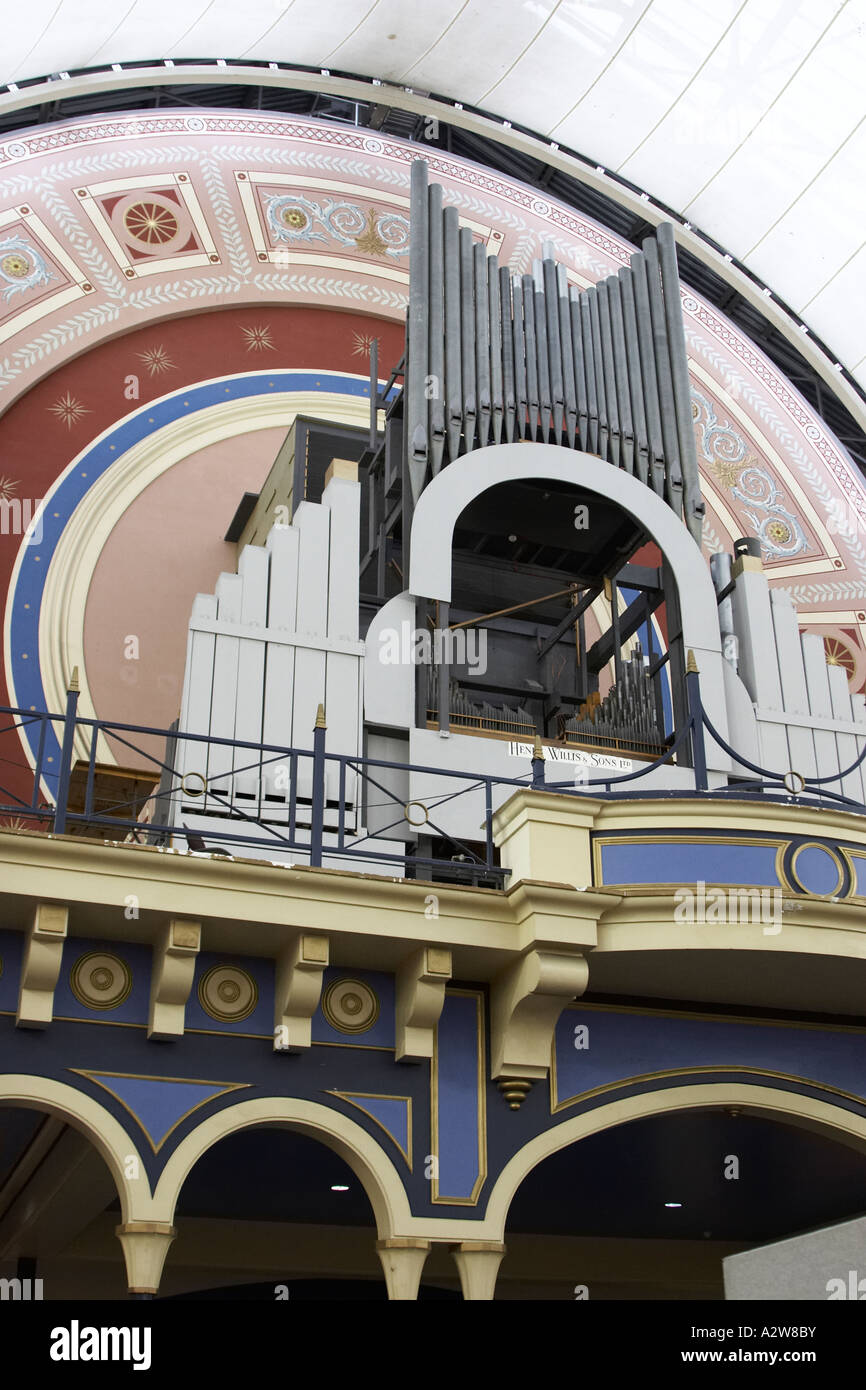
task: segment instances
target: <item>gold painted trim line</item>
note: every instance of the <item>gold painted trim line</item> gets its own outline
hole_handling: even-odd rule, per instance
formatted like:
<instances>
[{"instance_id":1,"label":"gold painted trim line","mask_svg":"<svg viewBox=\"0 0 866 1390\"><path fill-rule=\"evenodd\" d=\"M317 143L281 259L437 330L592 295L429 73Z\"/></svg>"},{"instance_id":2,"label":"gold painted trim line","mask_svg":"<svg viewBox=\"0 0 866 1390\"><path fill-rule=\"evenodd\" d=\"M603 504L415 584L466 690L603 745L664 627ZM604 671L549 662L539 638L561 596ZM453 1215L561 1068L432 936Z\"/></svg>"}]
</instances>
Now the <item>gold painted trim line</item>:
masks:
<instances>
[{"instance_id":1,"label":"gold painted trim line","mask_svg":"<svg viewBox=\"0 0 866 1390\"><path fill-rule=\"evenodd\" d=\"M782 886L784 881L780 872L780 853L787 850L790 840L781 841L775 838L729 836L692 834L656 835L630 832L624 835L602 834L592 836L592 851L594 886L603 887L644 886L637 884L604 884L601 850L609 845L635 844L649 847L660 844L682 844L694 846L698 844L723 844L735 847L752 847L773 848L777 850L776 858L777 886ZM729 888L733 886L745 889L751 887L768 889L775 885L710 884L707 880L706 887ZM662 887L667 885L654 882L647 885Z\"/></svg>"},{"instance_id":2,"label":"gold painted trim line","mask_svg":"<svg viewBox=\"0 0 866 1390\"><path fill-rule=\"evenodd\" d=\"M857 867L855 860L861 860L866 861L866 851L846 846L839 846L838 851L848 867L851 880L851 889L845 901L866 898L866 894L857 891L859 878Z\"/></svg>"},{"instance_id":3,"label":"gold painted trim line","mask_svg":"<svg viewBox=\"0 0 866 1390\"><path fill-rule=\"evenodd\" d=\"M323 1093L335 1096L358 1109L383 1131L405 1159L410 1172L413 1172L413 1124L412 1097L406 1096L387 1095L381 1093L345 1092L330 1088ZM358 1104L358 1100L364 1098L397 1101L405 1101L407 1105L407 1151L379 1119L362 1105Z\"/></svg>"},{"instance_id":4,"label":"gold painted trim line","mask_svg":"<svg viewBox=\"0 0 866 1390\"><path fill-rule=\"evenodd\" d=\"M556 1114L581 1102L609 1092L649 1081L678 1077L729 1074L765 1077L823 1091L851 1101L862 1107L866 1106L866 1096L858 1096L836 1087L806 1078L768 1069L721 1063L683 1068L676 1068L636 1075L605 1084L560 1102L554 1089L556 1082L555 1071L551 1068L551 1114Z\"/></svg>"},{"instance_id":5,"label":"gold painted trim line","mask_svg":"<svg viewBox=\"0 0 866 1390\"><path fill-rule=\"evenodd\" d=\"M791 856L790 879L794 888L811 898L826 901L836 898L844 881L844 864L840 864L835 854L826 845L816 841L806 841L796 847ZM806 887L796 875L796 861L803 850L817 848L821 850L833 861L837 871L837 881L835 886L829 893L823 894L815 893Z\"/></svg>"},{"instance_id":6,"label":"gold painted trim line","mask_svg":"<svg viewBox=\"0 0 866 1390\"><path fill-rule=\"evenodd\" d=\"M176 1129L191 1115L203 1106L219 1099L224 1095L236 1090L252 1088L254 1083L229 1083L198 1078L178 1077L124 1073L99 1069L98 1076L89 1070L78 1068L65 1068L69 1072L81 1076L107 1092L133 1119L147 1139L153 1152L158 1153ZM155 1144L141 1117L114 1091L97 1077L104 1077L159 1082L218 1086L222 1088L219 1094L206 1097L187 1110L165 1133L157 1145Z\"/></svg>"},{"instance_id":7,"label":"gold painted trim line","mask_svg":"<svg viewBox=\"0 0 866 1390\"><path fill-rule=\"evenodd\" d=\"M477 1071L477 1115L478 1175L469 1197L444 1197L440 1195L438 1173L439 1169L438 1082L438 1045L439 1023L434 1027L434 1045L431 1063L430 1098L431 1104L431 1139L432 1155L436 1160L435 1176L431 1181L431 1204L455 1206L476 1206L480 1193L487 1178L486 1071L486 1054L484 1024L484 1010L485 1000L483 991L446 987L446 995L452 995L475 998L476 1004L478 1066Z\"/></svg>"}]
</instances>

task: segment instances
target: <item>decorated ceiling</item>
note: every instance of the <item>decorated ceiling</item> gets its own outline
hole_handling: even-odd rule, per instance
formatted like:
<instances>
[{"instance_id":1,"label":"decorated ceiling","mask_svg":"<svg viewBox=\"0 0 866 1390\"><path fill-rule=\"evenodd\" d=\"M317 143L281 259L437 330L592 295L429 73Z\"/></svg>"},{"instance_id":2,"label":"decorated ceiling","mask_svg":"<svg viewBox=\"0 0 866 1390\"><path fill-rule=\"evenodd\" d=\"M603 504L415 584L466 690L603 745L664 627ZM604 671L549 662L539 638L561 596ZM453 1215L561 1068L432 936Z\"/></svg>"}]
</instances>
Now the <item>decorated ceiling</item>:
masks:
<instances>
[{"instance_id":1,"label":"decorated ceiling","mask_svg":"<svg viewBox=\"0 0 866 1390\"><path fill-rule=\"evenodd\" d=\"M44 500L30 538L6 522L0 540L0 590L4 594L3 701L56 710L73 664L82 676L82 712L165 726L177 715L190 605L236 557L223 536L243 492L258 490L297 411L362 425L368 416L369 345L375 336L386 371L401 355L406 298L409 166L419 147L352 128L264 115L189 110L73 122L23 133L0 148L0 493L23 520ZM844 450L779 371L714 308L683 291L696 435L706 502L705 551L728 549L739 535L759 536L770 581L791 591L803 627L823 633L829 658L846 666L854 690L866 682L866 551L866 493ZM430 150L430 170L477 239L518 272L526 272L549 240L575 285L587 286L627 263L632 247L568 208L499 175ZM129 637L137 638L137 664L128 660Z\"/></svg>"}]
</instances>

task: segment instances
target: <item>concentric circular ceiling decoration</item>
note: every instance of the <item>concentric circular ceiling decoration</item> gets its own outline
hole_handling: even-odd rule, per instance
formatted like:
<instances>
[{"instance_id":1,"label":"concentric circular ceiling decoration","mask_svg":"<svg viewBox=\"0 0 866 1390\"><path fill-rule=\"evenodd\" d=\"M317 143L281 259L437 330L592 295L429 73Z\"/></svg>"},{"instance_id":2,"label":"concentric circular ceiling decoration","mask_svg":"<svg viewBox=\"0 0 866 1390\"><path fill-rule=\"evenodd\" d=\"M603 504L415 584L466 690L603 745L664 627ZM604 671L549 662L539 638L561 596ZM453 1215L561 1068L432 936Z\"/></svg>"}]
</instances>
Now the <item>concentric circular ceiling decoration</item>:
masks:
<instances>
[{"instance_id":1,"label":"concentric circular ceiling decoration","mask_svg":"<svg viewBox=\"0 0 866 1390\"><path fill-rule=\"evenodd\" d=\"M176 715L187 619L195 592L210 590L221 568L233 568L234 548L220 541L244 490L256 490L273 458L280 423L266 403L287 370L304 373L303 412L328 415L334 409L336 372L363 418L370 343L378 337L382 375L401 355L408 276L407 235L409 166L419 147L363 130L251 113L171 111L77 122L26 133L0 146L0 370L4 494L39 510L39 542L5 534L0 545L0 584L6 592L5 651L6 694L28 706L40 703L30 674L55 675L55 700L74 662L69 614L75 609L84 687L105 692L92 702L97 715L145 723L133 696L160 701L158 724ZM683 290L696 434L706 503L705 550L729 549L739 535L759 536L770 580L792 592L802 624L841 644L854 690L866 677L865 491L845 452L794 388L736 327L697 295ZM549 240L575 286L589 285L626 263L633 247L556 200L473 164L430 151L431 172L476 238L516 272L526 272ZM146 446L168 459L157 525L146 488L116 489ZM148 631L137 597L143 594L167 636L136 669L123 658L122 639ZM221 403L243 397L263 403L234 435L215 428ZM192 403L184 449L169 441L168 403ZM208 449L234 438L236 470ZM49 611L33 604L37 590L66 596ZM92 511L97 489L110 487L114 509ZM81 593L95 604L90 639Z\"/></svg>"}]
</instances>

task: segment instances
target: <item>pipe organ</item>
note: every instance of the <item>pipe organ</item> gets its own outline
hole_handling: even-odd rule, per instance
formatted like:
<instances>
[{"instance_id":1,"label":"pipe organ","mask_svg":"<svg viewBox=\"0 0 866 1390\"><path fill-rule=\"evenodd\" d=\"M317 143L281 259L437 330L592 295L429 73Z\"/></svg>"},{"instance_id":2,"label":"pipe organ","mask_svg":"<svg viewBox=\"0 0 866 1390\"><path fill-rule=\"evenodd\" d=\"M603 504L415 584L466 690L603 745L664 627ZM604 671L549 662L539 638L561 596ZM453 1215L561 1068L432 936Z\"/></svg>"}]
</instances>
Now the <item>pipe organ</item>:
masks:
<instances>
[{"instance_id":1,"label":"pipe organ","mask_svg":"<svg viewBox=\"0 0 866 1390\"><path fill-rule=\"evenodd\" d=\"M411 166L410 282L403 436L412 504L429 480L460 455L488 445L530 439L578 448L636 476L668 503L700 545L703 516L673 226L665 222L619 272L582 291L568 283L566 268L546 252L530 274L513 275L459 226L457 208L443 206L442 187L428 184L426 162L418 159Z\"/></svg>"}]
</instances>

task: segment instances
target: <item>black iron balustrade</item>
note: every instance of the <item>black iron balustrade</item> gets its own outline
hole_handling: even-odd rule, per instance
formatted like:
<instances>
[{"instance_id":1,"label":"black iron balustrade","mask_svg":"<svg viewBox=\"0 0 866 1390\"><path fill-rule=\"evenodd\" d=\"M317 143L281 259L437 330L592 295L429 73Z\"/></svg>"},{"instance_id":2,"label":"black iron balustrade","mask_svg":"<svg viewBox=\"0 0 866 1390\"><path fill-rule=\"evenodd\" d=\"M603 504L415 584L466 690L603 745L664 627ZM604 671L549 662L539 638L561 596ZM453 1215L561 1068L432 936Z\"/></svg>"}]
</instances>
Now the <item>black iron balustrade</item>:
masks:
<instances>
[{"instance_id":1,"label":"black iron balustrade","mask_svg":"<svg viewBox=\"0 0 866 1390\"><path fill-rule=\"evenodd\" d=\"M154 844L186 839L191 828L171 818L181 792L193 796L183 785L183 776L198 775L207 798L206 825L193 827L223 852L267 845L321 868L324 859L399 866L405 876L446 879L502 887L510 872L497 864L492 828L497 789L506 788L635 799L706 798L764 798L796 804L829 805L866 814L865 804L831 788L865 764L866 744L851 766L823 777L767 770L738 754L717 731L702 707L699 675L692 661L686 675L686 716L661 756L626 774L551 782L540 740L536 739L529 773L513 778L327 752L326 727L321 706L310 749L293 748L81 717L77 714L78 690L70 689L63 715L3 706L0 713L12 721L0 726L0 735L37 727L29 795L18 795L0 783L0 815L49 828L55 836L86 827ZM161 780L152 794L110 807L96 805L97 749L101 737L144 758ZM205 760L211 746L227 748L250 757L245 766L234 766L214 780L221 782L244 773L258 773L258 814L251 814L202 774L179 773L175 754L178 744L200 748ZM469 844L437 823L437 811L460 797L483 793L484 813L478 840ZM708 788L705 732L737 763L761 779ZM357 778L367 794L378 793L396 809L393 821L362 834L354 828L363 798L348 795L349 778ZM262 801L262 772L276 763L288 769L286 821L276 821ZM434 793L407 804L385 783L393 773L428 775L440 784ZM437 839L454 851L450 858L420 855L400 844L399 827L422 825L426 836ZM690 768L692 787L658 789L634 785L677 757L677 766ZM76 735L89 746L83 810L69 808ZM173 757L164 761L140 746L143 738L162 738ZM310 766L310 796L299 795L302 759ZM381 837L397 830L394 853L382 848ZM329 800L327 792L336 769L337 795ZM56 767L48 746L61 748ZM456 784L453 791L441 789L442 780ZM423 812L423 818L411 817L413 804Z\"/></svg>"}]
</instances>

